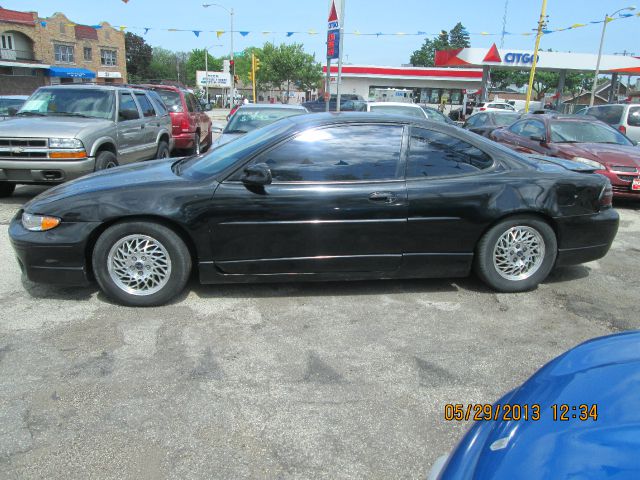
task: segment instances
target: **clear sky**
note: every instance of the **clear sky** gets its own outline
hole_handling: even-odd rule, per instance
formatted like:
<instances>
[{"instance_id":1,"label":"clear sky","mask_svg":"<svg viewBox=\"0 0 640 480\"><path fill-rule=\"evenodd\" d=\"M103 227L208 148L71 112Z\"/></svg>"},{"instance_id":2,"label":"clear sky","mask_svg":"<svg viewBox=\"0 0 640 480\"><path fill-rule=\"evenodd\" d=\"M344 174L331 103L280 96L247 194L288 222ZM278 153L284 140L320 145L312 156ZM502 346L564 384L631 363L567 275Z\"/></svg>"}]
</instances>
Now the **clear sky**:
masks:
<instances>
[{"instance_id":1,"label":"clear sky","mask_svg":"<svg viewBox=\"0 0 640 480\"><path fill-rule=\"evenodd\" d=\"M104 20L115 26L151 27L145 38L150 45L184 51L223 43L211 50L213 55L222 55L229 52L229 35L225 34L218 40L215 33L201 33L199 37L190 32L168 32L157 29L229 30L229 14L217 7L203 8L201 3L211 3L216 0L129 0L128 4L120 0L0 0L1 7L25 11L34 10L44 17L60 11L76 23L96 24ZM443 28L448 30L460 20L470 32L501 32L505 0L346 0L345 27L347 32L437 32ZM261 45L266 41L303 43L307 52L314 53L320 61L324 55L328 0L220 0L221 5L235 8L235 31L255 31L244 38L236 33L234 50L239 51L248 46ZM423 36L366 36L346 35L344 50L348 63L387 65L407 64L411 53L423 43ZM549 28L559 28L603 18L605 14L633 4L633 0L548 0ZM543 36L541 47L562 51L597 53L602 24ZM608 24L604 53L630 51L640 56L640 16ZM517 33L527 32L536 27L542 0L509 0L507 31ZM533 49L534 36L513 35L505 37L505 48ZM472 35L472 46L489 47L495 40L499 45L500 37ZM272 32L305 31L287 38L286 33L262 34L266 31ZM319 33L311 37L307 32L311 29ZM139 29L130 28L134 33L143 34Z\"/></svg>"}]
</instances>

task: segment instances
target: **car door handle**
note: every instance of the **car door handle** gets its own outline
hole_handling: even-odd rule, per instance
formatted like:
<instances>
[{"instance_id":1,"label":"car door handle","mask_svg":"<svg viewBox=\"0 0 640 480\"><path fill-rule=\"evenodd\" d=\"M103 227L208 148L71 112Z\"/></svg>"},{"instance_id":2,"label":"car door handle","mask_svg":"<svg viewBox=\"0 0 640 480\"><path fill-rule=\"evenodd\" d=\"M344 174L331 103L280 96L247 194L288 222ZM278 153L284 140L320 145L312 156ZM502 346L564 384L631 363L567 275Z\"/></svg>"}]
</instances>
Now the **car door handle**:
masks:
<instances>
[{"instance_id":1,"label":"car door handle","mask_svg":"<svg viewBox=\"0 0 640 480\"><path fill-rule=\"evenodd\" d=\"M393 203L397 200L397 196L391 192L374 192L369 195L369 200L373 202L388 203Z\"/></svg>"},{"instance_id":2,"label":"car door handle","mask_svg":"<svg viewBox=\"0 0 640 480\"><path fill-rule=\"evenodd\" d=\"M140 129L141 127L141 129L145 129L145 125L143 125L145 124L141 125Z\"/></svg>"}]
</instances>

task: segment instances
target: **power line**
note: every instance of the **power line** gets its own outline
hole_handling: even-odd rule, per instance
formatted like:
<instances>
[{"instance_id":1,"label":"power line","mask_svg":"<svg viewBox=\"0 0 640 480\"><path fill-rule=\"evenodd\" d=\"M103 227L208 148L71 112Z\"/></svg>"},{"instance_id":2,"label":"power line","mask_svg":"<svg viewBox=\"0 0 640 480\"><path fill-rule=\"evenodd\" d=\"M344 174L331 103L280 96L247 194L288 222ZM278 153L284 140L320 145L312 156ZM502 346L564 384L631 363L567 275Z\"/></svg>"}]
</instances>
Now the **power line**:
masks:
<instances>
[{"instance_id":1,"label":"power line","mask_svg":"<svg viewBox=\"0 0 640 480\"><path fill-rule=\"evenodd\" d=\"M503 20L502 30L500 44L500 48L502 49L504 45L504 39L506 32L507 17L508 13L508 8L509 0L505 0L505 2Z\"/></svg>"}]
</instances>

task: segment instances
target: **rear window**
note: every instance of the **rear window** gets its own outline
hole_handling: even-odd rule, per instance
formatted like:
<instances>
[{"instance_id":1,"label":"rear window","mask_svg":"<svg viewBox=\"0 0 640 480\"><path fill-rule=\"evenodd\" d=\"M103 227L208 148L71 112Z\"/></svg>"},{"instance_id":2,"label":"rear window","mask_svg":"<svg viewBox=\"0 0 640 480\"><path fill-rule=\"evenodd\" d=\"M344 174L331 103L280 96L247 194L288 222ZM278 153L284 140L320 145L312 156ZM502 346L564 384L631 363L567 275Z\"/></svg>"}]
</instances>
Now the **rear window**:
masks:
<instances>
[{"instance_id":1,"label":"rear window","mask_svg":"<svg viewBox=\"0 0 640 480\"><path fill-rule=\"evenodd\" d=\"M183 112L183 108L182 101L178 92L165 90L156 90L159 95L170 112Z\"/></svg>"},{"instance_id":2,"label":"rear window","mask_svg":"<svg viewBox=\"0 0 640 480\"><path fill-rule=\"evenodd\" d=\"M633 107L629 109L629 110L627 122L629 126L640 127L640 107Z\"/></svg>"},{"instance_id":3,"label":"rear window","mask_svg":"<svg viewBox=\"0 0 640 480\"><path fill-rule=\"evenodd\" d=\"M407 115L408 116L424 119L425 115L423 115L421 109L419 108L389 105L375 105L370 107L370 112L375 112L391 114Z\"/></svg>"},{"instance_id":4,"label":"rear window","mask_svg":"<svg viewBox=\"0 0 640 480\"><path fill-rule=\"evenodd\" d=\"M585 114L593 116L602 121L609 124L617 124L621 123L621 119L625 108L625 106L621 105L608 105L604 106L589 108Z\"/></svg>"},{"instance_id":5,"label":"rear window","mask_svg":"<svg viewBox=\"0 0 640 480\"><path fill-rule=\"evenodd\" d=\"M510 125L516 121L517 121L520 116L519 114L513 114L506 113L502 114L496 114L494 117L494 121L497 126L506 126Z\"/></svg>"}]
</instances>

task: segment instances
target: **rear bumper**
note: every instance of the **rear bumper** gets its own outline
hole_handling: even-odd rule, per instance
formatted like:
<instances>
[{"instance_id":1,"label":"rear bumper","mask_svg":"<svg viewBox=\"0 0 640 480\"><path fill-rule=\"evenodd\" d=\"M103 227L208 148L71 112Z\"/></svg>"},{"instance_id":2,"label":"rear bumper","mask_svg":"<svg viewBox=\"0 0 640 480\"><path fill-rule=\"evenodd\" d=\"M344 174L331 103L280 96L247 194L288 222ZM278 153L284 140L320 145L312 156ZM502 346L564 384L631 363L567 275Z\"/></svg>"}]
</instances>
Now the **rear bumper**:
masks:
<instances>
[{"instance_id":1,"label":"rear bumper","mask_svg":"<svg viewBox=\"0 0 640 480\"><path fill-rule=\"evenodd\" d=\"M174 143L173 148L182 150L183 149L193 149L194 145L195 132L191 132L189 133L184 133L173 135L173 139Z\"/></svg>"},{"instance_id":2,"label":"rear bumper","mask_svg":"<svg viewBox=\"0 0 640 480\"><path fill-rule=\"evenodd\" d=\"M20 221L22 210L12 221L9 228L9 236L21 269L28 279L34 282L64 285L87 285L90 281L90 277L86 254L87 242L92 232L100 225L96 222L78 223L63 223L58 227L46 232L34 232L24 229Z\"/></svg>"},{"instance_id":3,"label":"rear bumper","mask_svg":"<svg viewBox=\"0 0 640 480\"><path fill-rule=\"evenodd\" d=\"M573 265L593 261L604 257L609 250L618 230L619 216L615 209L609 208L596 214L556 219L558 242L558 253L555 266Z\"/></svg>"},{"instance_id":4,"label":"rear bumper","mask_svg":"<svg viewBox=\"0 0 640 480\"><path fill-rule=\"evenodd\" d=\"M88 158L84 160L52 161L40 161L12 160L0 159L0 181L6 181L16 183L59 183L80 177L93 172L95 168L95 158Z\"/></svg>"}]
</instances>

